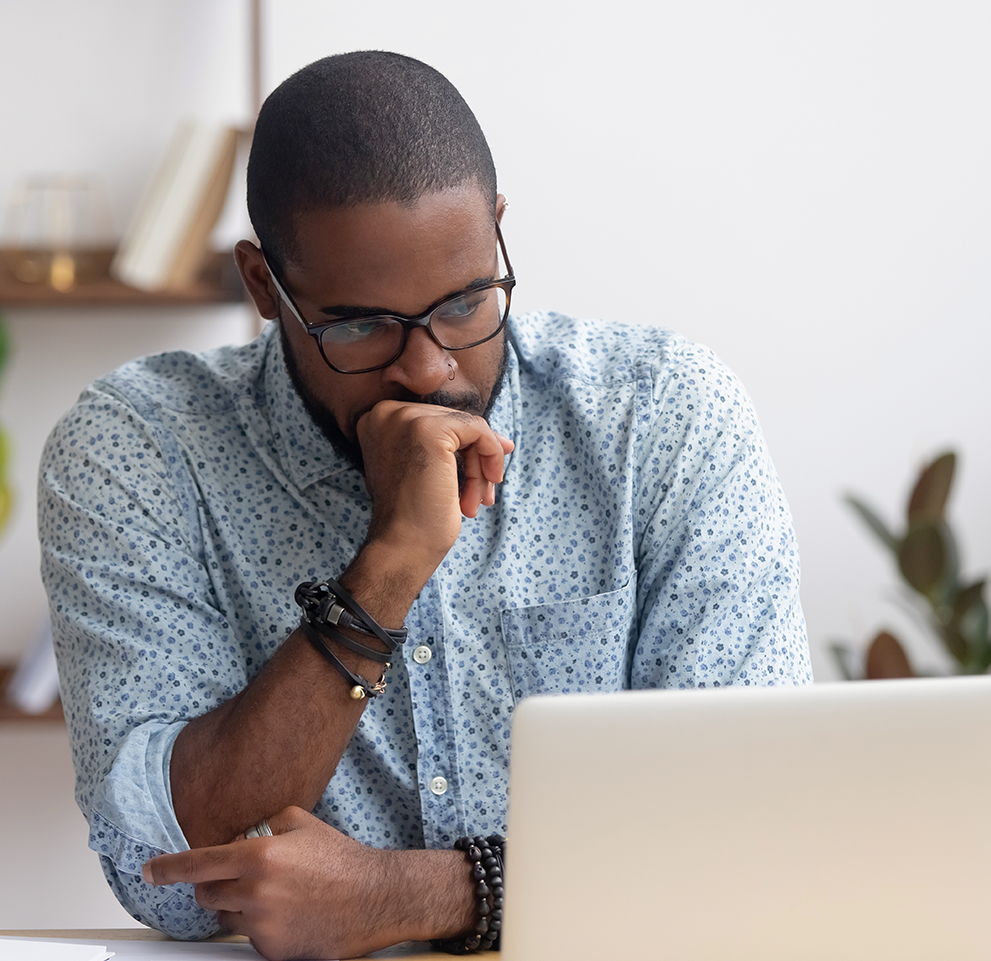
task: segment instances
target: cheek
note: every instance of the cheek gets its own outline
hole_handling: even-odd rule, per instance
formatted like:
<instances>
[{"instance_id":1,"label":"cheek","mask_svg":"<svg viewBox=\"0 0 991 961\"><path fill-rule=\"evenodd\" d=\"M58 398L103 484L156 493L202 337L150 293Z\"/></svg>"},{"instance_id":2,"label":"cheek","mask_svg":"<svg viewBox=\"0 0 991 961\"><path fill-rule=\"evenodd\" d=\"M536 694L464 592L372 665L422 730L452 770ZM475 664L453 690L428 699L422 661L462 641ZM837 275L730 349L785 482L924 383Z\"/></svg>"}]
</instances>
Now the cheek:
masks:
<instances>
[{"instance_id":1,"label":"cheek","mask_svg":"<svg viewBox=\"0 0 991 961\"><path fill-rule=\"evenodd\" d=\"M323 365L324 373L320 375L317 390L317 398L325 409L333 416L342 432L351 441L357 441L356 426L358 419L385 396L376 382L370 379L375 375L342 375Z\"/></svg>"},{"instance_id":2,"label":"cheek","mask_svg":"<svg viewBox=\"0 0 991 961\"><path fill-rule=\"evenodd\" d=\"M345 432L350 434L350 421L345 404L340 403L341 399L347 400L350 396L347 387L357 385L342 385L338 382L345 378L331 369L323 359L316 340L297 327L284 328L296 375L301 383L301 388L310 402L331 413Z\"/></svg>"},{"instance_id":3,"label":"cheek","mask_svg":"<svg viewBox=\"0 0 991 961\"><path fill-rule=\"evenodd\" d=\"M468 353L477 355L470 358L470 365L464 368L464 372L473 382L483 401L487 402L501 374L503 357L505 346L505 332L487 343L471 349Z\"/></svg>"}]
</instances>

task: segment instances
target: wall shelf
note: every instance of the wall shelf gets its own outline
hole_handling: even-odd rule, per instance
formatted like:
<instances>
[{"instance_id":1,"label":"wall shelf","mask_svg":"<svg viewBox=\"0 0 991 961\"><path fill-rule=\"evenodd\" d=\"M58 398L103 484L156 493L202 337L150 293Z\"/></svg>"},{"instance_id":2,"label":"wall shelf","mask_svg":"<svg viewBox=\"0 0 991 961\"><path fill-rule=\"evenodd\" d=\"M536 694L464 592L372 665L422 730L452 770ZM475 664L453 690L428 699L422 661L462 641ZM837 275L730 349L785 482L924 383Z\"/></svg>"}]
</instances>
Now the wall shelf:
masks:
<instances>
[{"instance_id":1,"label":"wall shelf","mask_svg":"<svg viewBox=\"0 0 991 961\"><path fill-rule=\"evenodd\" d=\"M44 712L33 714L23 712L8 703L5 698L8 683L16 668L10 665L0 665L0 724L10 722L41 723L50 722L64 723L64 717L61 702L57 701L51 708Z\"/></svg>"},{"instance_id":2,"label":"wall shelf","mask_svg":"<svg viewBox=\"0 0 991 961\"><path fill-rule=\"evenodd\" d=\"M211 254L196 284L184 289L153 292L136 289L113 280L105 274L91 280L82 281L68 291L60 292L46 285L23 283L14 277L8 266L8 252L0 248L0 308L34 308L190 306L224 303L240 303L245 301L245 292L232 255L228 252L219 252ZM102 256L108 264L113 251L104 251Z\"/></svg>"}]
</instances>

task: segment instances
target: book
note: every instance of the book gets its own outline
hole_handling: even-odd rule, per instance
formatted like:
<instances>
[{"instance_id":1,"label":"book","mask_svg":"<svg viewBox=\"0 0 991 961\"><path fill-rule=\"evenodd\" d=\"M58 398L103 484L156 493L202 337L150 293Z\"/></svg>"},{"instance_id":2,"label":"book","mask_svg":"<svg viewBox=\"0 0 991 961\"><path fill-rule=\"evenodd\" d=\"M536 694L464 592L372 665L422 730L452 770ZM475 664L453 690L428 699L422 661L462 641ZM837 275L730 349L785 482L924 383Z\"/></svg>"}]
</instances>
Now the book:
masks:
<instances>
[{"instance_id":1,"label":"book","mask_svg":"<svg viewBox=\"0 0 991 961\"><path fill-rule=\"evenodd\" d=\"M50 620L46 614L37 638L22 658L16 670L8 683L5 697L6 701L25 713L31 714L47 712L59 697L59 681Z\"/></svg>"},{"instance_id":2,"label":"book","mask_svg":"<svg viewBox=\"0 0 991 961\"><path fill-rule=\"evenodd\" d=\"M194 283L208 251L210 236L223 208L230 185L237 151L238 133L235 128L185 121L178 128L144 195L123 237L110 268L112 276L124 284L144 290L183 289Z\"/></svg>"}]
</instances>

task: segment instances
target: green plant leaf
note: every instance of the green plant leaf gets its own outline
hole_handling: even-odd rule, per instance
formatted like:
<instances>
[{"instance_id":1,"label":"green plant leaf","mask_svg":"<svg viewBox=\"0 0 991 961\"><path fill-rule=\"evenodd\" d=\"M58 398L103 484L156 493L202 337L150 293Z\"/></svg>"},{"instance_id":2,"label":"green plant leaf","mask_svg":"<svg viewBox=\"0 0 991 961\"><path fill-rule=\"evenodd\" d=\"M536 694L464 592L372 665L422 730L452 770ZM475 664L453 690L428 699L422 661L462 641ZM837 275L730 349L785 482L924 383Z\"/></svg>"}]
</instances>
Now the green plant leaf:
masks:
<instances>
[{"instance_id":1,"label":"green plant leaf","mask_svg":"<svg viewBox=\"0 0 991 961\"><path fill-rule=\"evenodd\" d=\"M907 516L910 526L919 523L935 523L943 520L946 505L952 484L956 461L955 453L950 451L936 458L922 470L911 495L907 508Z\"/></svg>"},{"instance_id":2,"label":"green plant leaf","mask_svg":"<svg viewBox=\"0 0 991 961\"><path fill-rule=\"evenodd\" d=\"M954 607L951 625L958 630L966 645L968 652L968 663L972 671L984 673L991 664L991 616L986 602L982 595L985 582L982 580L961 592Z\"/></svg>"},{"instance_id":3,"label":"green plant leaf","mask_svg":"<svg viewBox=\"0 0 991 961\"><path fill-rule=\"evenodd\" d=\"M855 680L856 676L850 662L852 656L848 647L839 643L831 643L829 648L838 669L843 678L848 681Z\"/></svg>"},{"instance_id":4,"label":"green plant leaf","mask_svg":"<svg viewBox=\"0 0 991 961\"><path fill-rule=\"evenodd\" d=\"M934 590L927 596L934 609L939 609L938 615L941 622L947 622L955 600L960 590L959 575L959 554L955 537L952 530L946 522L940 522L936 526L941 535L944 555L944 562L942 575Z\"/></svg>"},{"instance_id":5,"label":"green plant leaf","mask_svg":"<svg viewBox=\"0 0 991 961\"><path fill-rule=\"evenodd\" d=\"M916 676L902 645L890 632L883 631L878 633L869 646L866 659L866 678L871 679L905 678Z\"/></svg>"},{"instance_id":6,"label":"green plant leaf","mask_svg":"<svg viewBox=\"0 0 991 961\"><path fill-rule=\"evenodd\" d=\"M861 518L890 551L896 552L898 548L898 540L886 525L871 508L852 495L848 495L843 499L859 514Z\"/></svg>"},{"instance_id":7,"label":"green plant leaf","mask_svg":"<svg viewBox=\"0 0 991 961\"><path fill-rule=\"evenodd\" d=\"M981 600L986 583L986 579L982 579L961 589L954 600L951 623L958 625L970 609Z\"/></svg>"},{"instance_id":8,"label":"green plant leaf","mask_svg":"<svg viewBox=\"0 0 991 961\"><path fill-rule=\"evenodd\" d=\"M913 589L928 597L934 594L946 572L948 553L941 528L935 524L920 524L911 529L902 540L897 551L899 568L903 576Z\"/></svg>"},{"instance_id":9,"label":"green plant leaf","mask_svg":"<svg viewBox=\"0 0 991 961\"><path fill-rule=\"evenodd\" d=\"M969 663L971 653L966 641L959 629L953 625L938 625L938 631L948 652L964 667Z\"/></svg>"},{"instance_id":10,"label":"green plant leaf","mask_svg":"<svg viewBox=\"0 0 991 961\"><path fill-rule=\"evenodd\" d=\"M0 370L5 365L9 351L9 336L7 331L6 322L2 314L0 314Z\"/></svg>"}]
</instances>

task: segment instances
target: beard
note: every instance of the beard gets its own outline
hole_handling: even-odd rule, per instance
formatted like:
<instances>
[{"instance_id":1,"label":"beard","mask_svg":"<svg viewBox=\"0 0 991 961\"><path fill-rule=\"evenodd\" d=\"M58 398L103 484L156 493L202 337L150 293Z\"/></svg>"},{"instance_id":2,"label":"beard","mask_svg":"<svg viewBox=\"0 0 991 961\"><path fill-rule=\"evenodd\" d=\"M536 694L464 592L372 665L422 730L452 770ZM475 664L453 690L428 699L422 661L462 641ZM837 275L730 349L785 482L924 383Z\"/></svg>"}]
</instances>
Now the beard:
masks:
<instances>
[{"instance_id":1,"label":"beard","mask_svg":"<svg viewBox=\"0 0 991 961\"><path fill-rule=\"evenodd\" d=\"M347 461L357 471L364 475L363 457L359 443L345 434L329 409L319 401L303 380L292 348L280 318L278 324L285 366L294 389L310 417L340 457ZM416 395L411 392L405 392L391 399L407 402L429 404L458 410L480 416L487 421L503 387L509 358L509 337L503 330L503 348L494 383L487 401L483 403L477 391L450 391L442 389L427 395ZM459 490L463 488L464 474L461 459L458 454L457 459Z\"/></svg>"}]
</instances>

